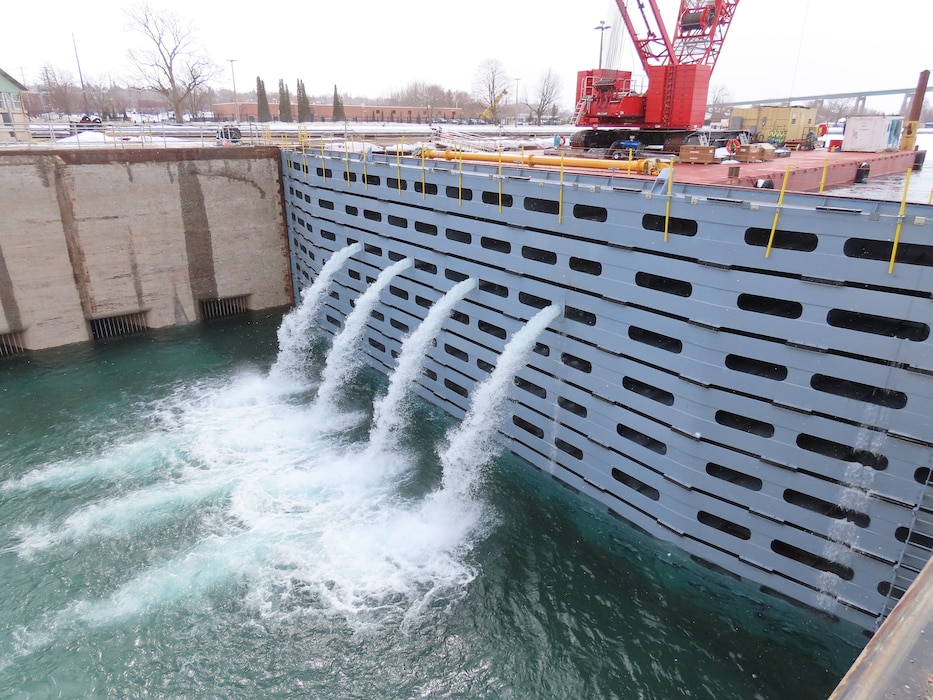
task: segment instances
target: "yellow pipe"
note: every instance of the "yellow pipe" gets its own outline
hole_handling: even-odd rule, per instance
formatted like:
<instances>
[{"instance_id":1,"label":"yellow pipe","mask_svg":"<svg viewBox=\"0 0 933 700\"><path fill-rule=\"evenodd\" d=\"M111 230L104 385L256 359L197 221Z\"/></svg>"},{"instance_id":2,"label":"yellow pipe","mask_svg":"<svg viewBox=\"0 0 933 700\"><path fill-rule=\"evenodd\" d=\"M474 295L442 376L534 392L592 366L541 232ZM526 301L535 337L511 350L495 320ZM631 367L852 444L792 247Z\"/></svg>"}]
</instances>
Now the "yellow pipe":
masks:
<instances>
[{"instance_id":1,"label":"yellow pipe","mask_svg":"<svg viewBox=\"0 0 933 700\"><path fill-rule=\"evenodd\" d=\"M558 166L600 169L619 169L622 164L618 161L574 157L538 155L539 154L501 154L501 161L507 163L516 163L531 166ZM441 151L430 149L425 149L425 157L451 161L452 160L486 162L498 162L500 157L497 153L461 152L455 153L449 150ZM629 169L634 165L638 171L644 171L646 165L657 167L668 167L667 163L655 161L651 159L629 161Z\"/></svg>"},{"instance_id":2,"label":"yellow pipe","mask_svg":"<svg viewBox=\"0 0 933 700\"><path fill-rule=\"evenodd\" d=\"M666 205L665 225L664 230L664 243L668 242L670 215L672 195L673 175L673 163L671 163L668 175L667 200Z\"/></svg>"},{"instance_id":3,"label":"yellow pipe","mask_svg":"<svg viewBox=\"0 0 933 700\"><path fill-rule=\"evenodd\" d=\"M905 211L911 172L911 170L908 170L904 186L903 194L901 202L892 250L891 258L889 263L888 274L892 274L893 272L903 221Z\"/></svg>"}]
</instances>

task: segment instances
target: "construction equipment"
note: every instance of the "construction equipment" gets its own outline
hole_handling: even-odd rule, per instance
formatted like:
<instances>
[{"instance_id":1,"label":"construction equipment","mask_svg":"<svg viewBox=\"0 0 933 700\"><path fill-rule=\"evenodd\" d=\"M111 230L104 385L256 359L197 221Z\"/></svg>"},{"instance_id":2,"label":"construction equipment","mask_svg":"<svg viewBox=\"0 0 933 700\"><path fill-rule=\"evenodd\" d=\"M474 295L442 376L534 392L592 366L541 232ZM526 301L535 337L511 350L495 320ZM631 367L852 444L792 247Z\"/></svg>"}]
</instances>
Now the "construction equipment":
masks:
<instances>
[{"instance_id":1,"label":"construction equipment","mask_svg":"<svg viewBox=\"0 0 933 700\"><path fill-rule=\"evenodd\" d=\"M507 89L502 89L495 97L491 103L483 112L478 115L478 118L485 121L489 119L489 117L495 113L499 103L508 93Z\"/></svg>"},{"instance_id":2,"label":"construction equipment","mask_svg":"<svg viewBox=\"0 0 933 700\"><path fill-rule=\"evenodd\" d=\"M633 41L648 79L648 89L642 93L635 89L631 71L599 69L578 72L577 85L577 107L573 123L578 126L638 126L644 128L675 129L697 129L704 122L710 78L739 0L681 0L676 27L672 37L663 22L655 0L634 0L640 17L638 28L627 6L629 0L616 0L628 32Z\"/></svg>"}]
</instances>

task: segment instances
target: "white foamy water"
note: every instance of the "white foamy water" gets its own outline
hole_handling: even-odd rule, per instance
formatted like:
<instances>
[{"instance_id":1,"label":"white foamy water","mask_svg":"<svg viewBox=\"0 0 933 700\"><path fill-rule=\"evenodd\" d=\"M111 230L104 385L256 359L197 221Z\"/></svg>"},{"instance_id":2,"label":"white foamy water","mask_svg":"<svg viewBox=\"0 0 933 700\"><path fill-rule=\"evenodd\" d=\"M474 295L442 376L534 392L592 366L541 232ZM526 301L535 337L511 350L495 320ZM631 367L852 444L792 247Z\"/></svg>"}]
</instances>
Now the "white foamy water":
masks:
<instances>
[{"instance_id":1,"label":"white foamy water","mask_svg":"<svg viewBox=\"0 0 933 700\"><path fill-rule=\"evenodd\" d=\"M83 504L67 514L22 525L17 554L34 558L65 547L88 552L109 539L138 537L183 518L197 530L185 541L162 543L158 559L138 568L128 581L95 599L75 601L65 609L47 614L36 629L20 630L18 653L27 654L46 643L48 629L63 635L82 626L105 626L167 606L196 600L218 587L243 586L243 602L264 616L281 617L310 614L341 617L354 629L395 623L407 628L426 608L458 601L476 575L468 555L486 530L483 509L468 486L492 452L486 444L494 435L511 375L521 366L536 337L561 310L551 306L513 336L493 374L477 388L475 404L461 427L451 433L442 456L444 489L420 498L400 495L397 486L414 467L414 457L394 450L387 454L364 443L349 446L340 435L358 419L317 403L299 404L277 378L246 374L218 383L188 387L151 407L152 414L166 417L172 427L173 458L147 467L152 483L134 483L129 474L121 492ZM136 444L111 447L95 461L108 467L83 474L83 481L113 480L120 454L133 455L165 433L156 419L152 435L142 435ZM55 488L73 479L58 463L14 483L16 489ZM444 302L451 305L473 288L464 284ZM412 350L412 365L421 362Z\"/></svg>"},{"instance_id":2,"label":"white foamy water","mask_svg":"<svg viewBox=\"0 0 933 700\"><path fill-rule=\"evenodd\" d=\"M397 366L390 379L389 387L385 396L375 402L374 408L373 427L370 434L370 443L377 449L388 447L393 434L400 429L406 418L404 400L412 384L420 374L423 361L431 343L437 335L454 306L476 287L477 283L473 278L459 282L432 306L424 320L418 327L403 343Z\"/></svg>"},{"instance_id":3,"label":"white foamy water","mask_svg":"<svg viewBox=\"0 0 933 700\"><path fill-rule=\"evenodd\" d=\"M307 361L316 322L316 316L321 304L335 274L351 256L363 250L363 243L354 243L335 252L325 264L312 285L304 289L300 303L285 316L278 330L279 354L270 371L270 376L297 380L304 379L307 366Z\"/></svg>"},{"instance_id":4,"label":"white foamy water","mask_svg":"<svg viewBox=\"0 0 933 700\"><path fill-rule=\"evenodd\" d=\"M377 278L357 300L353 310L347 317L344 327L334 340L323 371L317 397L317 403L324 408L331 407L336 398L337 393L361 362L357 347L371 313L379 301L379 296L383 290L396 275L411 267L413 263L411 259L406 258L395 263L381 272Z\"/></svg>"},{"instance_id":5,"label":"white foamy water","mask_svg":"<svg viewBox=\"0 0 933 700\"><path fill-rule=\"evenodd\" d=\"M110 447L80 474L81 482L113 481L121 471L116 467L171 433L173 447L146 467L149 483L138 483L138 468L126 471L120 492L80 505L70 512L26 523L15 530L21 542L12 549L21 557L37 558L70 546L80 556L108 541L134 539L184 519L190 536L156 544L160 556L136 568L129 580L96 598L76 600L61 610L42 613L34 626L14 633L16 656L26 655L82 628L115 625L167 606L192 603L216 590L241 586L243 604L265 617L286 619L297 615L340 616L354 630L389 624L409 628L428 606L449 605L462 597L477 573L468 556L490 522L474 490L480 470L494 453L491 444L512 377L524 363L537 337L562 310L554 305L537 314L506 346L495 371L475 389L473 403L462 424L449 432L440 459L443 487L421 497L400 494L398 486L415 467L415 456L365 443L347 444L342 435L359 417L341 413L329 402L298 403L283 376L244 374L221 382L184 388L150 407L152 431L131 444ZM471 280L457 286L435 306L404 359L385 410L398 406L435 333L452 307L476 285ZM51 464L7 485L4 489L64 488L75 479L61 464ZM327 360L339 366L324 378L337 390L353 365L343 361L361 332L354 330L337 337ZM384 271L357 304L355 312L364 323L382 288L412 262L404 260ZM388 431L398 424L389 420L382 428Z\"/></svg>"}]
</instances>

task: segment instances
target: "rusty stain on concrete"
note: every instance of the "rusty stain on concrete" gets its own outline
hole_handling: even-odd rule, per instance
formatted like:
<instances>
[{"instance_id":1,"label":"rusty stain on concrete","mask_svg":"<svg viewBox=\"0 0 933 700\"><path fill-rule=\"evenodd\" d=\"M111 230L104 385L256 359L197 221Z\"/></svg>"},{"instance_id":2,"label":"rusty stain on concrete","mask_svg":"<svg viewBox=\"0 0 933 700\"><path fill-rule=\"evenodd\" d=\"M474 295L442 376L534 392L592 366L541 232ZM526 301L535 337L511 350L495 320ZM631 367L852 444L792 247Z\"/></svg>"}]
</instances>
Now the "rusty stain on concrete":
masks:
<instances>
[{"instance_id":1,"label":"rusty stain on concrete","mask_svg":"<svg viewBox=\"0 0 933 700\"><path fill-rule=\"evenodd\" d=\"M135 295L136 295L137 306L140 310L144 308L144 294L135 245L131 227L127 227L128 248L128 252Z\"/></svg>"},{"instance_id":2,"label":"rusty stain on concrete","mask_svg":"<svg viewBox=\"0 0 933 700\"><path fill-rule=\"evenodd\" d=\"M96 310L89 292L90 276L86 265L85 256L78 235L78 228L72 199L73 189L66 174L64 163L60 160L56 160L53 171L57 199L61 224L79 298L86 317L90 318Z\"/></svg>"},{"instance_id":3,"label":"rusty stain on concrete","mask_svg":"<svg viewBox=\"0 0 933 700\"><path fill-rule=\"evenodd\" d=\"M4 257L2 248L0 248L0 304L7 327L6 332L16 332L22 330L22 320L18 303L17 302L10 274Z\"/></svg>"},{"instance_id":4,"label":"rusty stain on concrete","mask_svg":"<svg viewBox=\"0 0 933 700\"><path fill-rule=\"evenodd\" d=\"M196 164L188 161L179 165L178 172L179 190L188 264L188 271L192 297L196 303L202 300L217 298L217 284L214 266L214 257L210 227L202 189Z\"/></svg>"}]
</instances>

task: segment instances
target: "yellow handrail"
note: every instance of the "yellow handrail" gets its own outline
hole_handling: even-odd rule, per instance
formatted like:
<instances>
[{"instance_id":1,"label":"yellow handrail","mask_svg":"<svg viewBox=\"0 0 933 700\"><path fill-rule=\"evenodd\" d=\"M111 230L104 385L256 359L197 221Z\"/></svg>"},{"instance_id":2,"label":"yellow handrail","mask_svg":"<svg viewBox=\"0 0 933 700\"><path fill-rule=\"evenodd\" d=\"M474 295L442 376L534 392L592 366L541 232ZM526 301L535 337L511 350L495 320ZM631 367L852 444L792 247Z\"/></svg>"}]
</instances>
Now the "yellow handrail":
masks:
<instances>
[{"instance_id":1,"label":"yellow handrail","mask_svg":"<svg viewBox=\"0 0 933 700\"><path fill-rule=\"evenodd\" d=\"M672 196L673 174L673 162L671 162L669 167L668 176L667 198L664 233L664 243L668 242L670 215Z\"/></svg>"}]
</instances>

